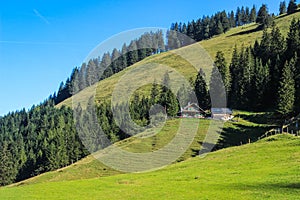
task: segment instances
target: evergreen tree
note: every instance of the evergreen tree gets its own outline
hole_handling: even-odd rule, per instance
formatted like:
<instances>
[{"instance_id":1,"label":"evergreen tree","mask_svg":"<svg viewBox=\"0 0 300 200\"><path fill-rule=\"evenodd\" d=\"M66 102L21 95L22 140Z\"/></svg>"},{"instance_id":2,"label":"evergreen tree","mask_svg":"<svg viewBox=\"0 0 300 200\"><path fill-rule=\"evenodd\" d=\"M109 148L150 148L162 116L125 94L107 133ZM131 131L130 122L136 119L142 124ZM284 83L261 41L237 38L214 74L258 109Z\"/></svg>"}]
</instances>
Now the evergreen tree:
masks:
<instances>
[{"instance_id":1,"label":"evergreen tree","mask_svg":"<svg viewBox=\"0 0 300 200\"><path fill-rule=\"evenodd\" d=\"M127 63L127 47L125 43L124 43L122 47L121 54L121 63L120 64L122 69L124 69L128 66Z\"/></svg>"},{"instance_id":2,"label":"evergreen tree","mask_svg":"<svg viewBox=\"0 0 300 200\"><path fill-rule=\"evenodd\" d=\"M230 22L227 15L225 11L224 11L220 13L220 19L222 26L224 34L225 33L229 30L231 26L230 23Z\"/></svg>"},{"instance_id":3,"label":"evergreen tree","mask_svg":"<svg viewBox=\"0 0 300 200\"><path fill-rule=\"evenodd\" d=\"M230 80L231 82L229 67L227 65L224 55L224 53L220 51L218 51L216 55L215 61L215 65L218 69L222 77L223 82L227 93L229 92L230 88Z\"/></svg>"},{"instance_id":4,"label":"evergreen tree","mask_svg":"<svg viewBox=\"0 0 300 200\"><path fill-rule=\"evenodd\" d=\"M161 92L159 101L162 106L164 107L166 112L168 116L173 117L177 115L179 106L178 107L178 102L176 97L172 92L170 89L170 80L168 72L166 72L164 76L161 88Z\"/></svg>"},{"instance_id":5,"label":"evergreen tree","mask_svg":"<svg viewBox=\"0 0 300 200\"><path fill-rule=\"evenodd\" d=\"M244 6L242 6L241 11L241 17L242 25L246 24L247 23L247 19L246 12Z\"/></svg>"},{"instance_id":6,"label":"evergreen tree","mask_svg":"<svg viewBox=\"0 0 300 200\"><path fill-rule=\"evenodd\" d=\"M289 3L287 10L288 15L289 14L293 14L292 13L296 12L297 9L297 5L295 0L290 0Z\"/></svg>"},{"instance_id":7,"label":"evergreen tree","mask_svg":"<svg viewBox=\"0 0 300 200\"><path fill-rule=\"evenodd\" d=\"M256 22L257 13L256 12L256 8L254 4L253 6L250 13L250 22Z\"/></svg>"},{"instance_id":8,"label":"evergreen tree","mask_svg":"<svg viewBox=\"0 0 300 200\"><path fill-rule=\"evenodd\" d=\"M196 96L200 107L204 109L209 109L210 104L209 102L210 99L207 86L205 79L205 74L202 69L200 69L197 75L194 86L195 94Z\"/></svg>"},{"instance_id":9,"label":"evergreen tree","mask_svg":"<svg viewBox=\"0 0 300 200\"><path fill-rule=\"evenodd\" d=\"M90 60L88 63L86 73L86 81L87 87L92 85L98 81L97 73L96 72L96 67L97 69L96 65L93 60Z\"/></svg>"},{"instance_id":10,"label":"evergreen tree","mask_svg":"<svg viewBox=\"0 0 300 200\"><path fill-rule=\"evenodd\" d=\"M285 52L286 56L285 54L287 60L290 60L295 54L296 52L299 56L300 54L300 40L299 21L298 22L293 18L291 23L290 28L287 39L286 40L287 45L287 49Z\"/></svg>"},{"instance_id":11,"label":"evergreen tree","mask_svg":"<svg viewBox=\"0 0 300 200\"><path fill-rule=\"evenodd\" d=\"M156 81L157 80L155 80L152 86L150 97L152 98L150 98L151 104L156 104L158 101L159 95L160 93L158 85Z\"/></svg>"},{"instance_id":12,"label":"evergreen tree","mask_svg":"<svg viewBox=\"0 0 300 200\"><path fill-rule=\"evenodd\" d=\"M279 14L281 15L287 13L287 11L286 2L284 1L282 2L280 2Z\"/></svg>"},{"instance_id":13,"label":"evergreen tree","mask_svg":"<svg viewBox=\"0 0 300 200\"><path fill-rule=\"evenodd\" d=\"M211 99L211 106L217 108L223 108L227 107L226 92L224 84L222 80L222 77L218 70L218 69L215 65L212 70L212 73L210 79L209 91Z\"/></svg>"},{"instance_id":14,"label":"evergreen tree","mask_svg":"<svg viewBox=\"0 0 300 200\"><path fill-rule=\"evenodd\" d=\"M221 22L219 21L218 21L216 26L214 36L215 34L218 35L224 32L224 30Z\"/></svg>"},{"instance_id":15,"label":"evergreen tree","mask_svg":"<svg viewBox=\"0 0 300 200\"><path fill-rule=\"evenodd\" d=\"M80 68L78 82L79 80L79 89L80 91L84 89L85 88L87 84L86 83L86 65L87 64L83 63Z\"/></svg>"},{"instance_id":16,"label":"evergreen tree","mask_svg":"<svg viewBox=\"0 0 300 200\"><path fill-rule=\"evenodd\" d=\"M79 92L79 71L77 67L73 69L71 76L71 94L73 95Z\"/></svg>"},{"instance_id":17,"label":"evergreen tree","mask_svg":"<svg viewBox=\"0 0 300 200\"><path fill-rule=\"evenodd\" d=\"M112 62L111 66L113 74L118 72L122 70L123 69L121 65L121 60L120 56L121 56L119 51L115 48L114 47L111 57Z\"/></svg>"},{"instance_id":18,"label":"evergreen tree","mask_svg":"<svg viewBox=\"0 0 300 200\"><path fill-rule=\"evenodd\" d=\"M269 27L271 25L272 21L272 17L269 15L267 6L265 5L267 4L263 4L260 8L258 12L256 22L260 24L263 29Z\"/></svg>"},{"instance_id":19,"label":"evergreen tree","mask_svg":"<svg viewBox=\"0 0 300 200\"><path fill-rule=\"evenodd\" d=\"M128 61L127 59L128 66L130 66L139 61L139 57L138 54L136 41L131 41L131 42L128 48Z\"/></svg>"},{"instance_id":20,"label":"evergreen tree","mask_svg":"<svg viewBox=\"0 0 300 200\"><path fill-rule=\"evenodd\" d=\"M168 30L167 33L167 39L168 43L167 41L168 49L171 50L176 49L180 47L180 41L178 37L177 32L173 30Z\"/></svg>"},{"instance_id":21,"label":"evergreen tree","mask_svg":"<svg viewBox=\"0 0 300 200\"><path fill-rule=\"evenodd\" d=\"M251 22L250 19L250 11L249 7L246 7L244 20L246 24L250 23Z\"/></svg>"},{"instance_id":22,"label":"evergreen tree","mask_svg":"<svg viewBox=\"0 0 300 200\"><path fill-rule=\"evenodd\" d=\"M238 6L235 17L236 23L237 26L241 26L242 24L242 15L241 10Z\"/></svg>"},{"instance_id":23,"label":"evergreen tree","mask_svg":"<svg viewBox=\"0 0 300 200\"><path fill-rule=\"evenodd\" d=\"M291 68L295 67L286 62L284 67L283 70L282 76L279 84L278 95L278 101L277 108L277 112L284 116L286 116L292 113L293 111L295 100L295 84Z\"/></svg>"},{"instance_id":24,"label":"evergreen tree","mask_svg":"<svg viewBox=\"0 0 300 200\"><path fill-rule=\"evenodd\" d=\"M10 184L14 182L17 174L16 163L13 162L13 158L9 149L8 148L8 144L5 142L1 148L0 146L0 186L2 186Z\"/></svg>"},{"instance_id":25,"label":"evergreen tree","mask_svg":"<svg viewBox=\"0 0 300 200\"><path fill-rule=\"evenodd\" d=\"M239 78L240 70L239 61L239 57L238 53L237 46L235 46L233 52L230 67L229 66L231 77L231 87L229 95L229 103L230 107L234 107L235 109L238 105L239 99L238 91L239 85Z\"/></svg>"},{"instance_id":26,"label":"evergreen tree","mask_svg":"<svg viewBox=\"0 0 300 200\"><path fill-rule=\"evenodd\" d=\"M194 24L195 24L194 19L192 22L188 22L187 29L187 36L188 36L193 39L195 39L195 37L194 32L195 34L194 27L195 29Z\"/></svg>"},{"instance_id":27,"label":"evergreen tree","mask_svg":"<svg viewBox=\"0 0 300 200\"><path fill-rule=\"evenodd\" d=\"M183 84L182 84L177 93L177 98L179 101L179 105L182 107L186 106L187 104L188 106L188 102L191 102L189 98L189 96L186 86Z\"/></svg>"},{"instance_id":28,"label":"evergreen tree","mask_svg":"<svg viewBox=\"0 0 300 200\"><path fill-rule=\"evenodd\" d=\"M254 71L251 86L252 87L251 92L251 97L250 97L252 108L256 110L261 110L265 109L266 101L265 103L265 98L268 87L269 77L269 70L267 65L265 66L263 66L261 60L256 59L255 62L254 67Z\"/></svg>"},{"instance_id":29,"label":"evergreen tree","mask_svg":"<svg viewBox=\"0 0 300 200\"><path fill-rule=\"evenodd\" d=\"M236 27L235 18L234 11L231 11L230 16L229 14L230 18L229 20L230 22L230 27Z\"/></svg>"}]
</instances>

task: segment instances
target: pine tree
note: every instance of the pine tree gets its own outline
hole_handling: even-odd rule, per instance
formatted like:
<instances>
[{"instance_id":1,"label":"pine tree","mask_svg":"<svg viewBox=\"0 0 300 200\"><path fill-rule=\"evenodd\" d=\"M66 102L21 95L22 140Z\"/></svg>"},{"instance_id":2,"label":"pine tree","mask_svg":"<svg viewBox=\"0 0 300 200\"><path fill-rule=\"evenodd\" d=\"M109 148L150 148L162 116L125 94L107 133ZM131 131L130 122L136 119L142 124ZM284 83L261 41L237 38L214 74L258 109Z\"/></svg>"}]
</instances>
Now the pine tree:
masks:
<instances>
[{"instance_id":1,"label":"pine tree","mask_svg":"<svg viewBox=\"0 0 300 200\"><path fill-rule=\"evenodd\" d=\"M114 48L111 56L112 64L111 66L112 68L113 73L116 73L122 70L121 64L120 59L121 61L120 56L121 56L119 51L115 48Z\"/></svg>"},{"instance_id":2,"label":"pine tree","mask_svg":"<svg viewBox=\"0 0 300 200\"><path fill-rule=\"evenodd\" d=\"M230 82L231 80L229 68L227 65L224 55L224 53L220 51L218 51L216 55L215 61L215 65L218 69L222 77L223 82L227 93L229 92L230 88Z\"/></svg>"},{"instance_id":3,"label":"pine tree","mask_svg":"<svg viewBox=\"0 0 300 200\"><path fill-rule=\"evenodd\" d=\"M229 20L230 22L230 27L236 27L235 18L234 11L231 11L230 16L229 14L230 18Z\"/></svg>"},{"instance_id":4,"label":"pine tree","mask_svg":"<svg viewBox=\"0 0 300 200\"><path fill-rule=\"evenodd\" d=\"M138 47L137 49L137 45L136 41L131 41L131 42L128 48L128 61L127 59L128 66L130 66L139 61L138 50L137 52Z\"/></svg>"},{"instance_id":5,"label":"pine tree","mask_svg":"<svg viewBox=\"0 0 300 200\"><path fill-rule=\"evenodd\" d=\"M297 5L295 0L290 0L287 10L288 15L289 14L293 14L292 13L296 12L297 8Z\"/></svg>"},{"instance_id":6,"label":"pine tree","mask_svg":"<svg viewBox=\"0 0 300 200\"><path fill-rule=\"evenodd\" d=\"M271 37L267 30L266 29L263 31L263 35L260 43L259 50L258 54L259 56L262 60L263 61L263 65L264 65L268 62L271 52Z\"/></svg>"},{"instance_id":7,"label":"pine tree","mask_svg":"<svg viewBox=\"0 0 300 200\"><path fill-rule=\"evenodd\" d=\"M299 56L300 54L300 43L299 26L299 20L298 22L293 18L291 23L290 28L287 39L286 40L287 45L287 49L285 53L287 55L285 55L287 60L290 60L295 54L296 52Z\"/></svg>"},{"instance_id":8,"label":"pine tree","mask_svg":"<svg viewBox=\"0 0 300 200\"><path fill-rule=\"evenodd\" d=\"M91 86L92 85L98 81L98 79L96 71L96 65L93 60L90 60L88 63L86 73L86 82L87 86Z\"/></svg>"},{"instance_id":9,"label":"pine tree","mask_svg":"<svg viewBox=\"0 0 300 200\"><path fill-rule=\"evenodd\" d=\"M233 52L230 67L229 66L231 77L231 87L229 95L229 103L230 107L232 107L237 108L239 100L238 90L239 86L239 78L240 70L239 61L239 57L238 53L237 46L235 46Z\"/></svg>"},{"instance_id":10,"label":"pine tree","mask_svg":"<svg viewBox=\"0 0 300 200\"><path fill-rule=\"evenodd\" d=\"M168 30L167 33L167 37L168 43L167 41L168 50L171 50L176 49L180 47L180 41L178 37L177 32L173 30Z\"/></svg>"},{"instance_id":11,"label":"pine tree","mask_svg":"<svg viewBox=\"0 0 300 200\"><path fill-rule=\"evenodd\" d=\"M73 95L79 92L79 71L77 67L73 69L71 76L71 94Z\"/></svg>"},{"instance_id":12,"label":"pine tree","mask_svg":"<svg viewBox=\"0 0 300 200\"><path fill-rule=\"evenodd\" d=\"M238 6L235 17L236 23L237 26L241 26L242 24L242 15L241 10Z\"/></svg>"},{"instance_id":13,"label":"pine tree","mask_svg":"<svg viewBox=\"0 0 300 200\"><path fill-rule=\"evenodd\" d=\"M205 74L202 69L200 69L197 75L194 86L195 94L197 98L199 106L204 109L209 109L210 105L209 100L210 102L209 95L207 85L205 79Z\"/></svg>"},{"instance_id":14,"label":"pine tree","mask_svg":"<svg viewBox=\"0 0 300 200\"><path fill-rule=\"evenodd\" d=\"M152 98L150 100L152 105L157 103L158 101L159 95L160 93L158 85L156 81L157 80L155 80L152 86L150 97Z\"/></svg>"},{"instance_id":15,"label":"pine tree","mask_svg":"<svg viewBox=\"0 0 300 200\"><path fill-rule=\"evenodd\" d=\"M125 69L128 65L127 64L127 47L125 43L124 43L122 47L121 54L121 59L120 66L121 64L121 69Z\"/></svg>"},{"instance_id":16,"label":"pine tree","mask_svg":"<svg viewBox=\"0 0 300 200\"><path fill-rule=\"evenodd\" d=\"M177 93L177 98L179 102L180 107L183 107L187 105L189 101L189 96L186 86L183 84L182 84Z\"/></svg>"},{"instance_id":17,"label":"pine tree","mask_svg":"<svg viewBox=\"0 0 300 200\"><path fill-rule=\"evenodd\" d=\"M258 12L256 22L260 24L263 29L266 28L270 26L272 21L272 17L269 15L267 6L264 3L260 8Z\"/></svg>"},{"instance_id":18,"label":"pine tree","mask_svg":"<svg viewBox=\"0 0 300 200\"><path fill-rule=\"evenodd\" d=\"M215 29L215 33L214 34L218 35L224 32L224 30L221 22L219 21L218 21Z\"/></svg>"},{"instance_id":19,"label":"pine tree","mask_svg":"<svg viewBox=\"0 0 300 200\"><path fill-rule=\"evenodd\" d=\"M286 2L284 1L282 2L280 2L279 14L281 15L287 13L287 11Z\"/></svg>"},{"instance_id":20,"label":"pine tree","mask_svg":"<svg viewBox=\"0 0 300 200\"><path fill-rule=\"evenodd\" d=\"M250 17L250 22L256 22L257 13L256 12L256 8L254 4L252 10L251 8Z\"/></svg>"},{"instance_id":21,"label":"pine tree","mask_svg":"<svg viewBox=\"0 0 300 200\"><path fill-rule=\"evenodd\" d=\"M230 22L227 15L225 11L223 11L222 13L221 11L220 17L221 25L222 23L223 32L226 33L230 28L231 27Z\"/></svg>"},{"instance_id":22,"label":"pine tree","mask_svg":"<svg viewBox=\"0 0 300 200\"><path fill-rule=\"evenodd\" d=\"M2 147L0 149L0 186L2 186L10 184L14 182L16 178L17 172L16 166L14 162L13 163L13 158L9 149L7 143L4 143Z\"/></svg>"},{"instance_id":23,"label":"pine tree","mask_svg":"<svg viewBox=\"0 0 300 200\"><path fill-rule=\"evenodd\" d=\"M245 14L245 21L247 24L251 22L250 19L250 11L249 7L246 7Z\"/></svg>"},{"instance_id":24,"label":"pine tree","mask_svg":"<svg viewBox=\"0 0 300 200\"><path fill-rule=\"evenodd\" d=\"M254 68L253 79L252 77L251 85L252 89L251 90L251 95L250 102L252 106L253 109L258 110L265 109L265 98L268 87L269 77L269 70L267 65L265 66L263 66L261 60L256 59L255 61Z\"/></svg>"},{"instance_id":25,"label":"pine tree","mask_svg":"<svg viewBox=\"0 0 300 200\"><path fill-rule=\"evenodd\" d=\"M291 68L295 66L292 66L288 63L286 62L284 67L283 70L282 76L279 84L278 95L278 101L277 108L277 112L284 116L286 116L292 113L293 111L295 100L295 84Z\"/></svg>"},{"instance_id":26,"label":"pine tree","mask_svg":"<svg viewBox=\"0 0 300 200\"><path fill-rule=\"evenodd\" d=\"M163 79L162 83L160 96L159 101L160 104L165 108L167 115L173 117L177 115L179 106L178 107L178 102L176 97L172 92L170 88L170 80L168 72L166 72Z\"/></svg>"},{"instance_id":27,"label":"pine tree","mask_svg":"<svg viewBox=\"0 0 300 200\"><path fill-rule=\"evenodd\" d=\"M191 37L189 38L195 39L195 37L194 32L195 34L194 29L194 23L195 25L194 19L193 21L188 23L187 28L187 36Z\"/></svg>"},{"instance_id":28,"label":"pine tree","mask_svg":"<svg viewBox=\"0 0 300 200\"><path fill-rule=\"evenodd\" d=\"M241 17L242 25L246 24L247 23L247 19L246 12L244 6L242 6L241 11Z\"/></svg>"},{"instance_id":29,"label":"pine tree","mask_svg":"<svg viewBox=\"0 0 300 200\"><path fill-rule=\"evenodd\" d=\"M226 92L224 84L222 80L222 77L218 70L218 69L215 65L212 70L212 73L210 79L209 91L211 99L211 106L217 108L223 108L227 107L227 103Z\"/></svg>"}]
</instances>

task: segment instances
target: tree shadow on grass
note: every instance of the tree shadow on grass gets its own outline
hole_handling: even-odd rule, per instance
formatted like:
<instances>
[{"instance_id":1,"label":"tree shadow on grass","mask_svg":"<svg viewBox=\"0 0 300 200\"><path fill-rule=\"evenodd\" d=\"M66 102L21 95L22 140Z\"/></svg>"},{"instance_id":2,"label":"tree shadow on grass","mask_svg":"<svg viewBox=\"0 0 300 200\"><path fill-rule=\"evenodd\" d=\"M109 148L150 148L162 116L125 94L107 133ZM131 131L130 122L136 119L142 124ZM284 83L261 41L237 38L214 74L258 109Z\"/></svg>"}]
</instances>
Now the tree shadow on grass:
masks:
<instances>
[{"instance_id":1,"label":"tree shadow on grass","mask_svg":"<svg viewBox=\"0 0 300 200\"><path fill-rule=\"evenodd\" d=\"M205 142L199 142L199 143L201 146L200 150L198 149L192 149L192 157L204 155L208 153L209 153L214 150L216 144L209 143Z\"/></svg>"},{"instance_id":2,"label":"tree shadow on grass","mask_svg":"<svg viewBox=\"0 0 300 200\"><path fill-rule=\"evenodd\" d=\"M254 185L248 184L246 185L242 184L234 185L236 184L231 185L235 188L243 188L241 189L250 188L248 189L254 188L252 189L258 188L263 190L270 189L276 190L281 189L288 189L290 191L296 190L300 190L300 182L292 182L292 181L289 183L259 183Z\"/></svg>"},{"instance_id":3,"label":"tree shadow on grass","mask_svg":"<svg viewBox=\"0 0 300 200\"><path fill-rule=\"evenodd\" d=\"M255 32L263 30L262 29L262 27L260 26L258 26L252 29L248 30L247 30L232 34L233 35L226 36L228 37L232 37L242 35L250 34Z\"/></svg>"},{"instance_id":4,"label":"tree shadow on grass","mask_svg":"<svg viewBox=\"0 0 300 200\"><path fill-rule=\"evenodd\" d=\"M291 14L286 14L288 13L281 15L276 18L277 19L283 18ZM300 12L300 10L296 10L293 14L299 12Z\"/></svg>"},{"instance_id":5,"label":"tree shadow on grass","mask_svg":"<svg viewBox=\"0 0 300 200\"><path fill-rule=\"evenodd\" d=\"M240 125L235 125L235 128L230 127L224 128L220 136L220 138L218 142L214 148L214 150L217 150L233 146L238 146L244 144L251 142L256 142L260 136L261 136L267 131L271 128L269 127L250 126Z\"/></svg>"},{"instance_id":6,"label":"tree shadow on grass","mask_svg":"<svg viewBox=\"0 0 300 200\"><path fill-rule=\"evenodd\" d=\"M250 122L258 124L276 125L280 125L282 120L277 117L274 113L270 112L267 112L263 113L259 113L251 115L241 114L239 114L239 117Z\"/></svg>"}]
</instances>

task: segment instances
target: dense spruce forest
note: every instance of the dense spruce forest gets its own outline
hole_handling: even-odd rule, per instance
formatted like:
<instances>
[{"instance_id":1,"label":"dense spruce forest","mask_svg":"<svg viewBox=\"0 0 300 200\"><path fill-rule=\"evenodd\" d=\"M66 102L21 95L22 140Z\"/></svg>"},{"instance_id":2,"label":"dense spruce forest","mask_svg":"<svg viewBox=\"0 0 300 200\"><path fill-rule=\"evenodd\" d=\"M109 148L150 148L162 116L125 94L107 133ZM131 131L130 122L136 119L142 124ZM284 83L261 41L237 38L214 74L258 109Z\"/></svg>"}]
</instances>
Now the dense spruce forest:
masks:
<instances>
[{"instance_id":1,"label":"dense spruce forest","mask_svg":"<svg viewBox=\"0 0 300 200\"><path fill-rule=\"evenodd\" d=\"M300 21L293 20L290 26L290 30L286 39L281 35L280 31L273 22L273 15L268 13L267 5L262 5L257 13L255 5L252 9L242 7L237 9L236 13L220 12L211 17L206 17L186 23L173 23L167 34L166 45L161 31L154 33L146 33L136 40L131 41L129 45L124 44L121 51L114 49L112 54L106 53L100 58L93 59L79 68L75 68L66 82L61 84L57 93L51 96L44 102L27 110L12 112L0 118L0 185L5 185L65 166L77 161L90 153L84 147L76 130L72 109L65 107L55 108L58 103L101 80L106 78L151 55L188 45L183 43L178 32L187 35L196 41L207 39L227 31L231 28L253 22L261 24L260 28L264 29L262 41L256 41L254 46L233 49L231 62L226 61L222 52L218 52L215 59L214 71L218 69L221 74L228 98L228 106L235 109L254 110L265 110L274 111L284 118L300 112ZM179 102L184 105L193 98L190 91L183 86L175 95L166 87L162 86L161 82L168 86L169 75L165 74L165 78L152 85L150 96L134 96L130 104L130 115L137 124L143 126L155 126L155 120L151 122L148 112L151 106L158 103L166 108L166 113L171 117L176 116L179 109ZM118 127L113 118L110 102L100 102L97 106L97 118L104 132L112 143L128 137L123 128ZM216 77L212 74L210 83L207 85L205 81L205 74L200 70L192 84L200 106L206 109L210 108L209 90ZM283 1L280 5L280 13L294 13L298 7L292 0L287 7ZM89 108L77 119L78 123L85 123L95 118L89 115ZM104 146L100 141L90 141L89 145L96 151ZM131 128L124 117L122 126L129 129ZM115 109L121 112L126 105L118 105ZM76 112L79 113L82 108L78 107ZM139 48L149 46L156 48ZM109 66L106 70L103 66Z\"/></svg>"}]
</instances>

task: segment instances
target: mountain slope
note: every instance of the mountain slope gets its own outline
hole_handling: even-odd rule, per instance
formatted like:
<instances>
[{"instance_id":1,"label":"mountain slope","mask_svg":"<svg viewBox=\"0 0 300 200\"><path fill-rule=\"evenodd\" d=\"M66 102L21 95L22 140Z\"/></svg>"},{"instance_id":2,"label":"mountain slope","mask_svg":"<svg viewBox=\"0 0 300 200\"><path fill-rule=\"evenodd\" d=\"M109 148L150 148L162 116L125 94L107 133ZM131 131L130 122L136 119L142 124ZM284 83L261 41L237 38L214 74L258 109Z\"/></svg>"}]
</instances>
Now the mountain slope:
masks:
<instances>
[{"instance_id":1,"label":"mountain slope","mask_svg":"<svg viewBox=\"0 0 300 200\"><path fill-rule=\"evenodd\" d=\"M203 68L208 76L210 73L209 68L211 68L212 59L214 59L217 51L223 51L228 64L230 62L233 49L236 44L238 48L244 45L244 46L253 45L256 39L261 39L263 31L257 29L258 25L254 23L246 25L240 27L234 28L225 33L207 40L185 47L156 55L151 56L104 80L92 86L87 88L75 95L77 100L83 105L85 105L91 95L96 89L96 101L101 101L110 98L115 86L122 76L136 68L138 68L149 63L156 63L168 66L168 67L172 68L184 76L187 80L191 77L197 76L196 75L198 68ZM290 23L293 18L300 19L300 11L291 15L284 15L277 17L275 21L284 36L286 37L288 32ZM58 107L63 105L72 106L72 98L69 98L59 104ZM182 58L179 54L187 54L192 61L192 63ZM204 52L203 55L199 55L199 50L202 46ZM141 71L139 74L142 77L147 72ZM206 57L210 55L211 59ZM143 81L147 83L147 80Z\"/></svg>"},{"instance_id":2,"label":"mountain slope","mask_svg":"<svg viewBox=\"0 0 300 200\"><path fill-rule=\"evenodd\" d=\"M126 174L86 180L66 181L41 183L16 187L6 187L0 189L0 198L3 199L159 199L271 199L299 199L300 185L299 179L300 175L300 138L288 135L277 135L263 140L256 143L224 149L210 154L203 158L196 157L187 161L172 165L162 170L147 173L137 174Z\"/></svg>"},{"instance_id":3,"label":"mountain slope","mask_svg":"<svg viewBox=\"0 0 300 200\"><path fill-rule=\"evenodd\" d=\"M262 31L256 31L257 24L251 24L245 26L236 28L231 30L227 33L193 45L169 52L164 53L150 57L109 78L104 80L93 86L88 88L76 95L83 104L87 102L90 95L96 90L96 101L100 101L104 99L108 99L111 95L115 85L121 77L129 71L142 65L153 62L166 65L171 67L182 74L187 79L194 76L197 71L191 64L178 56L178 53L183 52L187 52L191 58L197 58L198 54L192 49L197 47L200 43L209 53L213 57L218 50L222 50L225 54L227 60L229 60L233 47L237 44L238 46L252 44L254 43L255 39L259 39L262 35ZM63 182L68 180L85 179L114 175L119 173L99 163L91 157L87 157L81 161L69 167L42 175L21 183L20 185L28 183L37 183L38 187L42 188L45 187L39 183L43 183L57 189L60 186L55 186L55 181L59 181L58 185L65 185L67 189L74 182ZM123 148L134 151L137 150L148 151L151 146L151 141L138 141L129 139L130 143ZM276 21L279 27L283 30L283 34L286 35L288 29L289 23L293 17L300 18L299 12L292 15L278 18ZM209 67L209 63L205 62L201 62L199 63L195 63L197 69L200 67ZM64 105L71 106L71 99L68 99L58 106ZM193 142L195 143L200 143L203 139L203 135L199 134L198 139ZM83 185L89 185L94 181L99 182L96 179L88 183L88 181L82 180ZM292 187L299 189L297 183L291 183ZM131 185L130 181L121 182L120 184L126 184ZM189 153L183 158L185 159L191 156L193 154ZM167 130L164 135L172 135ZM3 189L0 194L5 194L6 189ZM24 188L31 188L35 186L24 186ZM144 71L140 71L140 74L149 73ZM197 144L196 150L200 148L200 144ZM291 172L292 176L295 176L295 172ZM167 187L167 183L160 183ZM193 151L194 149L190 147L189 151ZM138 144L132 146L134 147L130 147L131 144ZM78 181L75 181L76 184L82 182ZM119 145L123 145L121 141ZM130 175L123 175L126 177ZM135 191L138 193L142 191ZM104 184L106 177L103 181ZM48 183L49 181L54 183ZM287 185L286 187L291 187Z\"/></svg>"},{"instance_id":4,"label":"mountain slope","mask_svg":"<svg viewBox=\"0 0 300 200\"><path fill-rule=\"evenodd\" d=\"M13 186L17 186L40 183L80 180L85 179L98 178L115 175L121 173L105 165L91 156L87 156L87 157L67 167L39 175L12 185ZM272 124L265 124L265 122L260 119L261 123L253 122L259 118L268 119L265 114L242 112L234 112L239 114L239 122L226 122L224 128L224 135L231 133L230 142L226 138L222 138L227 145L238 145L242 142L243 144L248 143L249 137L252 141L256 141L256 139L272 127ZM176 119L167 121L165 127L154 137L142 138L132 137L114 144L125 150L131 152L150 152L153 150L162 148L165 145L172 139L178 128L179 119ZM186 160L197 155L200 149L210 123L210 120L201 120L199 129L191 145L186 151L178 160L179 161ZM186 119L190 121L194 119Z\"/></svg>"}]
</instances>

